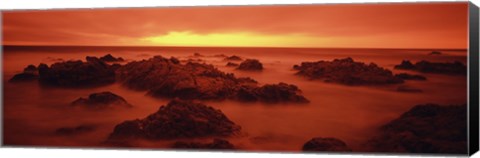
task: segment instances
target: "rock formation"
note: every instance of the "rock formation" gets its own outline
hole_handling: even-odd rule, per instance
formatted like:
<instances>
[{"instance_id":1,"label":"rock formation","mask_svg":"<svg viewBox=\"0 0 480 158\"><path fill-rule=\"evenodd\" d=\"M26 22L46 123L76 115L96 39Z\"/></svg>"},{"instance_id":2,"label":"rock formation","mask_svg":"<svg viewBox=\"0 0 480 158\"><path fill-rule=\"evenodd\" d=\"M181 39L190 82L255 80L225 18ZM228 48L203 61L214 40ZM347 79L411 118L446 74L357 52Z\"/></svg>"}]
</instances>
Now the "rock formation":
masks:
<instances>
[{"instance_id":1,"label":"rock formation","mask_svg":"<svg viewBox=\"0 0 480 158\"><path fill-rule=\"evenodd\" d=\"M189 62L185 64L178 63L176 59L172 58L168 59L160 56L156 56L147 60L130 62L118 69L119 78L124 85L130 88L138 90L146 90L151 95L155 97L161 97L187 99L216 100L233 99L239 99L237 94L240 91L256 91L260 88L255 80L248 78L236 78L232 73L225 73L220 71L212 65L200 63L195 63ZM276 96L279 97L296 98L301 97L300 92L296 87L287 92L293 96ZM286 86L280 85L272 85L269 87L275 87L279 89L283 92ZM282 99L283 101L294 102L299 100L290 100ZM255 97L272 97L265 95L259 95ZM279 93L271 95L282 95L287 93ZM264 99L258 99L259 101L268 100L267 98Z\"/></svg>"},{"instance_id":2,"label":"rock formation","mask_svg":"<svg viewBox=\"0 0 480 158\"><path fill-rule=\"evenodd\" d=\"M455 62L446 62L442 63L436 62L431 62L423 60L415 63L416 64L412 64L409 60L405 60L400 64L395 66L395 69L402 69L407 70L418 71L424 73L434 73L443 74L462 75L466 75L467 73L467 66L462 63L457 61Z\"/></svg>"},{"instance_id":3,"label":"rock formation","mask_svg":"<svg viewBox=\"0 0 480 158\"><path fill-rule=\"evenodd\" d=\"M259 60L253 59L246 59L246 60L240 63L240 64L237 68L238 70L255 71L259 71L263 70L263 64L258 61Z\"/></svg>"},{"instance_id":4,"label":"rock formation","mask_svg":"<svg viewBox=\"0 0 480 158\"><path fill-rule=\"evenodd\" d=\"M228 67L235 67L239 66L239 64L231 62L229 62L225 65Z\"/></svg>"},{"instance_id":5,"label":"rock formation","mask_svg":"<svg viewBox=\"0 0 480 158\"><path fill-rule=\"evenodd\" d=\"M235 135L240 132L241 127L237 125L226 117L220 110L207 106L203 104L190 101L183 101L178 99L174 99L167 105L160 107L158 111L150 115L143 119L130 120L117 125L114 130L109 136L109 140L113 141L131 138L140 138L152 140L166 139L187 138L218 137L226 137Z\"/></svg>"},{"instance_id":6,"label":"rock formation","mask_svg":"<svg viewBox=\"0 0 480 158\"><path fill-rule=\"evenodd\" d=\"M299 103L305 103L310 102L303 96L297 93L301 91L294 85L283 83L277 84L267 84L260 87L243 86L239 88L236 94L236 98L237 100L249 102L250 101L260 101L268 103L294 102Z\"/></svg>"},{"instance_id":7,"label":"rock formation","mask_svg":"<svg viewBox=\"0 0 480 158\"><path fill-rule=\"evenodd\" d=\"M95 57L90 57L86 57L87 62L77 61L70 61L55 63L50 66L50 67L45 64L40 64L38 68L39 74L39 82L45 85L64 87L86 87L103 85L110 84L115 82L115 72L113 68L109 65L99 59Z\"/></svg>"},{"instance_id":8,"label":"rock formation","mask_svg":"<svg viewBox=\"0 0 480 158\"><path fill-rule=\"evenodd\" d=\"M466 105L456 105L442 106L434 104L416 105L398 118L382 126L379 130L379 134L370 140L367 144L367 146L371 147L371 151L380 152L396 152L419 153L431 153L454 154L467 154L467 109Z\"/></svg>"},{"instance_id":9,"label":"rock formation","mask_svg":"<svg viewBox=\"0 0 480 158\"><path fill-rule=\"evenodd\" d=\"M94 93L89 95L88 98L83 98L81 97L70 104L74 106L81 106L90 109L103 109L119 107L132 107L124 98L113 93L109 92L102 92L98 93Z\"/></svg>"},{"instance_id":10,"label":"rock formation","mask_svg":"<svg viewBox=\"0 0 480 158\"><path fill-rule=\"evenodd\" d=\"M373 63L368 64L368 65L361 62L356 62L351 58L345 58L343 59L336 59L332 61L305 62L302 62L301 65L295 65L293 68L298 71L296 74L302 76L304 76L310 79L318 79L323 80L326 82L331 82L343 84L348 85L369 85L390 84L394 84L403 83L403 80L394 76L391 71L380 67Z\"/></svg>"},{"instance_id":11,"label":"rock formation","mask_svg":"<svg viewBox=\"0 0 480 158\"><path fill-rule=\"evenodd\" d=\"M432 52L428 54L430 55L441 55L443 54L439 51L432 51Z\"/></svg>"},{"instance_id":12,"label":"rock formation","mask_svg":"<svg viewBox=\"0 0 480 158\"><path fill-rule=\"evenodd\" d=\"M33 65L28 65L24 70L23 72L15 75L8 81L11 82L15 82L32 81L37 80L39 76L38 73L38 68Z\"/></svg>"},{"instance_id":13,"label":"rock formation","mask_svg":"<svg viewBox=\"0 0 480 158\"><path fill-rule=\"evenodd\" d=\"M305 143L302 149L304 151L313 152L320 151L339 152L345 152L352 151L344 142L338 139L334 138L325 138L318 137L314 138Z\"/></svg>"},{"instance_id":14,"label":"rock formation","mask_svg":"<svg viewBox=\"0 0 480 158\"><path fill-rule=\"evenodd\" d=\"M238 61L242 60L242 58L238 56L234 55L233 56L229 56L224 58L224 60L229 61Z\"/></svg>"},{"instance_id":15,"label":"rock formation","mask_svg":"<svg viewBox=\"0 0 480 158\"><path fill-rule=\"evenodd\" d=\"M212 139L214 140L210 143L191 142L186 142L182 141L176 142L170 147L177 149L204 149L227 150L231 150L235 149L234 145L227 141L228 140L218 139Z\"/></svg>"},{"instance_id":16,"label":"rock formation","mask_svg":"<svg viewBox=\"0 0 480 158\"><path fill-rule=\"evenodd\" d=\"M116 58L110 54L108 54L104 56L99 58L101 61L108 62L121 62L125 61L124 59L120 57Z\"/></svg>"}]
</instances>

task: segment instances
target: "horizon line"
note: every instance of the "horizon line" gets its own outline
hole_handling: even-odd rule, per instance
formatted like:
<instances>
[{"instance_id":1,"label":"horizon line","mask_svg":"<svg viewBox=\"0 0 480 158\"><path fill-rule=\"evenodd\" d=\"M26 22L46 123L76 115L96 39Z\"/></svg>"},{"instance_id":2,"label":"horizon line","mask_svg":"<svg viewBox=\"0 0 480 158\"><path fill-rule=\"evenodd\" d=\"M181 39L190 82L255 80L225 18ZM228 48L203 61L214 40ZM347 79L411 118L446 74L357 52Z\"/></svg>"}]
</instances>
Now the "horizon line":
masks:
<instances>
[{"instance_id":1,"label":"horizon line","mask_svg":"<svg viewBox=\"0 0 480 158\"><path fill-rule=\"evenodd\" d=\"M285 47L263 46L173 46L139 45L18 45L12 44L14 45L2 45L2 47L131 47L129 48L138 47L155 47L162 48L160 47L167 48L260 48L281 49L392 49L403 50L401 49L408 50L468 50L468 48L399 48L365 47Z\"/></svg>"}]
</instances>

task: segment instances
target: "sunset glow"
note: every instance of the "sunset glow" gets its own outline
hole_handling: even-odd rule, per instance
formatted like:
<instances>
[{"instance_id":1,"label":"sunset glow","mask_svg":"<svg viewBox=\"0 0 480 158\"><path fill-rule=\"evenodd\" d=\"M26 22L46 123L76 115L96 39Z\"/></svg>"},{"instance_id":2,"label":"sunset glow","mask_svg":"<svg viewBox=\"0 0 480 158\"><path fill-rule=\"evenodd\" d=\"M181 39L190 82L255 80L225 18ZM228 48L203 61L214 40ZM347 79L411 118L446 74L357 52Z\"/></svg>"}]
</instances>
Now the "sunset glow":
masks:
<instances>
[{"instance_id":1,"label":"sunset glow","mask_svg":"<svg viewBox=\"0 0 480 158\"><path fill-rule=\"evenodd\" d=\"M122 46L221 46L246 47L250 46L259 47L329 47L352 48L456 48L465 49L467 45L467 3L463 2L450 3L386 4L379 5L365 4L331 5L254 6L206 7L131 8L127 9L65 10L33 11L3 11L3 43L7 45L99 45Z\"/></svg>"}]
</instances>

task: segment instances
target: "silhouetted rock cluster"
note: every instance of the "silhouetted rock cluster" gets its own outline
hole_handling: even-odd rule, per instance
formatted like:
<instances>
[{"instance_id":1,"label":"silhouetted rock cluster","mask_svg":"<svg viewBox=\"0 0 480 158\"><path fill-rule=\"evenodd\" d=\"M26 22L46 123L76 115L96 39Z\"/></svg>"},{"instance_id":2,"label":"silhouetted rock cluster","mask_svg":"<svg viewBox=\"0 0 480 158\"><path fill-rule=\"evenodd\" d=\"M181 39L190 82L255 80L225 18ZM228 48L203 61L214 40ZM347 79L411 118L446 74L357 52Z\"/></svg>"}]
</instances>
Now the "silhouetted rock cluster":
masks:
<instances>
[{"instance_id":1,"label":"silhouetted rock cluster","mask_svg":"<svg viewBox=\"0 0 480 158\"><path fill-rule=\"evenodd\" d=\"M226 117L220 110L202 104L189 101L185 101L174 99L165 106L161 106L159 110L143 119L139 119L128 121L118 124L110 135L108 140L120 140L130 138L141 138L153 140L160 139L191 138L196 138L214 136L231 136L235 135L240 131L241 127L237 125Z\"/></svg>"},{"instance_id":2,"label":"silhouetted rock cluster","mask_svg":"<svg viewBox=\"0 0 480 158\"><path fill-rule=\"evenodd\" d=\"M79 125L81 126L73 127L65 127L59 128L54 132L59 135L63 135L67 136L72 135L82 134L94 131L97 128L93 125Z\"/></svg>"},{"instance_id":3,"label":"silhouetted rock cluster","mask_svg":"<svg viewBox=\"0 0 480 158\"><path fill-rule=\"evenodd\" d=\"M418 105L403 114L398 118L381 127L379 135L371 139L367 144L374 152L397 152L420 153L467 154L467 109L466 105L457 105L443 106L432 104L427 104L425 105Z\"/></svg>"},{"instance_id":4,"label":"silhouetted rock cluster","mask_svg":"<svg viewBox=\"0 0 480 158\"><path fill-rule=\"evenodd\" d=\"M231 150L235 149L234 145L229 142L229 141L222 139L212 139L214 140L210 143L191 142L186 142L182 141L176 142L171 146L172 148L181 149L211 149L220 150L218 149L225 150Z\"/></svg>"},{"instance_id":5,"label":"silhouetted rock cluster","mask_svg":"<svg viewBox=\"0 0 480 158\"><path fill-rule=\"evenodd\" d=\"M369 85L388 84L392 84L403 83L403 80L399 78L394 76L391 71L380 67L373 63L368 64L368 65L361 62L356 62L351 58L346 58L342 59L336 59L332 61L305 62L302 62L301 65L295 65L293 68L298 71L297 74L298 75L304 76L310 79L320 79L326 82L332 82L349 85Z\"/></svg>"},{"instance_id":6,"label":"silhouetted rock cluster","mask_svg":"<svg viewBox=\"0 0 480 158\"><path fill-rule=\"evenodd\" d=\"M231 61L238 61L242 60L242 58L238 56L234 55L232 56L228 56L224 58L224 60Z\"/></svg>"},{"instance_id":7,"label":"silhouetted rock cluster","mask_svg":"<svg viewBox=\"0 0 480 158\"><path fill-rule=\"evenodd\" d=\"M443 63L431 62L423 60L415 63L416 64L412 64L409 60L405 60L400 64L395 66L395 69L400 69L417 71L425 73L434 73L445 74L462 75L466 75L467 73L467 66L462 63L457 61L452 63L448 62Z\"/></svg>"},{"instance_id":8,"label":"silhouetted rock cluster","mask_svg":"<svg viewBox=\"0 0 480 158\"><path fill-rule=\"evenodd\" d=\"M38 74L38 70L36 66L32 65L28 65L24 70L23 72L15 75L8 81L11 82L15 82L32 81L37 80L39 76Z\"/></svg>"},{"instance_id":9,"label":"silhouetted rock cluster","mask_svg":"<svg viewBox=\"0 0 480 158\"><path fill-rule=\"evenodd\" d=\"M38 68L39 74L39 79L40 83L47 85L55 86L68 87L81 87L96 86L108 84L115 82L115 68L119 68L107 64L103 61L95 57L90 57L86 57L87 62L77 61L70 61L55 63L50 66L50 67L45 64L40 64Z\"/></svg>"},{"instance_id":10,"label":"silhouetted rock cluster","mask_svg":"<svg viewBox=\"0 0 480 158\"><path fill-rule=\"evenodd\" d=\"M400 74L396 74L395 77L400 78L404 80L418 80L422 81L426 80L426 77L421 75L414 75L406 73L398 73Z\"/></svg>"},{"instance_id":11,"label":"silhouetted rock cluster","mask_svg":"<svg viewBox=\"0 0 480 158\"><path fill-rule=\"evenodd\" d=\"M344 142L338 139L334 138L325 138L317 137L310 140L304 144L302 150L305 151L313 152L320 151L341 152L345 152L352 151Z\"/></svg>"},{"instance_id":12,"label":"silhouetted rock cluster","mask_svg":"<svg viewBox=\"0 0 480 158\"><path fill-rule=\"evenodd\" d=\"M101 61L108 62L121 62L125 61L124 59L120 57L116 58L110 54L108 54L104 56L99 58Z\"/></svg>"},{"instance_id":13,"label":"silhouetted rock cluster","mask_svg":"<svg viewBox=\"0 0 480 158\"><path fill-rule=\"evenodd\" d=\"M72 102L72 105L77 106L82 106L91 109L102 109L118 107L132 107L124 98L113 93L109 92L99 92L101 93L96 93L90 94L88 98L82 98L82 97Z\"/></svg>"},{"instance_id":14,"label":"silhouetted rock cluster","mask_svg":"<svg viewBox=\"0 0 480 158\"><path fill-rule=\"evenodd\" d=\"M157 97L161 97L187 99L192 99L215 100L232 99L243 100L236 95L241 91L248 91L254 94L258 94L259 87L254 79L246 78L236 78L232 73L225 73L220 71L212 65L200 63L195 63L189 62L185 64L178 63L176 58L167 59L160 56L156 56L147 60L130 62L118 69L119 78L125 86L133 89L142 90L147 90L150 95ZM255 97L270 97L256 100L263 101L267 101L271 98L286 97L285 99L276 99L289 102L296 102L298 97L301 97L299 89L291 87L286 91L286 87L282 85L269 85L276 88L283 93L275 93L270 95L280 95L274 97L260 94ZM289 94L293 96L284 96L284 94ZM287 100L289 99L297 99L295 100Z\"/></svg>"},{"instance_id":15,"label":"silhouetted rock cluster","mask_svg":"<svg viewBox=\"0 0 480 158\"><path fill-rule=\"evenodd\" d=\"M263 64L259 61L255 59L246 59L245 61L241 62L239 66L236 68L239 70L256 71L264 70L263 69Z\"/></svg>"}]
</instances>

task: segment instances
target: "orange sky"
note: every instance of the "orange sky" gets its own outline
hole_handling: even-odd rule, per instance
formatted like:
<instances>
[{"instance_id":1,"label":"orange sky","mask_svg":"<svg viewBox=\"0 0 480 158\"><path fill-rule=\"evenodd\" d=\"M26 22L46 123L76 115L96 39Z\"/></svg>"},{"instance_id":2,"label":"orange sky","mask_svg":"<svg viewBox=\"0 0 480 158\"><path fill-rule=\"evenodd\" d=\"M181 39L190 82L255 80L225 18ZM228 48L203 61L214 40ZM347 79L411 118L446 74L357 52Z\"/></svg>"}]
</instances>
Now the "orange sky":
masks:
<instances>
[{"instance_id":1,"label":"orange sky","mask_svg":"<svg viewBox=\"0 0 480 158\"><path fill-rule=\"evenodd\" d=\"M2 17L3 44L8 45L141 45L164 46L245 46L268 47L319 47L370 48L467 48L467 18L468 2L456 2L454 3L373 4L335 4L313 5L267 6L192 7L145 8L115 9L50 10L46 11L4 11Z\"/></svg>"}]
</instances>

